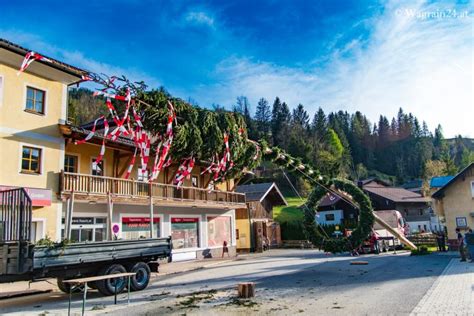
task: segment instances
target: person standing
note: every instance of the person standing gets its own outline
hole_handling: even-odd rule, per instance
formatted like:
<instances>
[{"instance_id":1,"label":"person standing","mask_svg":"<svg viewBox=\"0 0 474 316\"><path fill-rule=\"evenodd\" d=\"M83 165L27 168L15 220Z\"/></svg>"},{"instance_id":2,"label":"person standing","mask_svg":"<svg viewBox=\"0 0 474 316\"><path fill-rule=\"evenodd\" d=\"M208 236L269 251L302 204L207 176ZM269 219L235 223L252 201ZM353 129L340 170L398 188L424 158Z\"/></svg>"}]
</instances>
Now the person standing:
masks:
<instances>
[{"instance_id":1,"label":"person standing","mask_svg":"<svg viewBox=\"0 0 474 316\"><path fill-rule=\"evenodd\" d=\"M469 229L467 233L465 234L464 238L465 248L466 250L471 263L474 262L474 234L472 229Z\"/></svg>"},{"instance_id":2,"label":"person standing","mask_svg":"<svg viewBox=\"0 0 474 316\"><path fill-rule=\"evenodd\" d=\"M459 250L461 258L460 262L465 262L466 260L466 258L464 248L464 239L462 234L461 233L459 228L456 228L457 239L458 243Z\"/></svg>"},{"instance_id":3,"label":"person standing","mask_svg":"<svg viewBox=\"0 0 474 316\"><path fill-rule=\"evenodd\" d=\"M446 252L447 251L446 246L446 237L444 229L440 232L441 246L441 248L443 252Z\"/></svg>"},{"instance_id":4,"label":"person standing","mask_svg":"<svg viewBox=\"0 0 474 316\"><path fill-rule=\"evenodd\" d=\"M444 251L442 249L442 236L440 230L439 232L435 232L437 243L439 253L440 252Z\"/></svg>"},{"instance_id":5,"label":"person standing","mask_svg":"<svg viewBox=\"0 0 474 316\"><path fill-rule=\"evenodd\" d=\"M224 240L223 243L222 254L222 258L224 258L224 254L227 253L228 257L230 257L228 246L227 241Z\"/></svg>"}]
</instances>

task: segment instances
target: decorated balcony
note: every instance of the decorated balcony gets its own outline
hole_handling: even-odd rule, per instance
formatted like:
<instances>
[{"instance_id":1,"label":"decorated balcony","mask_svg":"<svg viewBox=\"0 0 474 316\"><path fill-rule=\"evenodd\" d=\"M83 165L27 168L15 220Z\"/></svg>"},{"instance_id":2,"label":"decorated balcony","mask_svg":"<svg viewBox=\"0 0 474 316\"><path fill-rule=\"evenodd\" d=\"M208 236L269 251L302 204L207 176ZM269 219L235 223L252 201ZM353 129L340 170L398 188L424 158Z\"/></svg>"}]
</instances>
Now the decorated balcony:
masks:
<instances>
[{"instance_id":1,"label":"decorated balcony","mask_svg":"<svg viewBox=\"0 0 474 316\"><path fill-rule=\"evenodd\" d=\"M107 202L110 197L115 203L136 204L149 204L151 199L155 205L185 206L206 207L220 208L224 207L233 208L245 208L245 194L215 190L208 190L202 188L170 185L159 183L151 183L140 181L109 177L75 173L61 172L60 177L60 193L62 198L70 198L73 194L75 200L85 200L91 202Z\"/></svg>"}]
</instances>

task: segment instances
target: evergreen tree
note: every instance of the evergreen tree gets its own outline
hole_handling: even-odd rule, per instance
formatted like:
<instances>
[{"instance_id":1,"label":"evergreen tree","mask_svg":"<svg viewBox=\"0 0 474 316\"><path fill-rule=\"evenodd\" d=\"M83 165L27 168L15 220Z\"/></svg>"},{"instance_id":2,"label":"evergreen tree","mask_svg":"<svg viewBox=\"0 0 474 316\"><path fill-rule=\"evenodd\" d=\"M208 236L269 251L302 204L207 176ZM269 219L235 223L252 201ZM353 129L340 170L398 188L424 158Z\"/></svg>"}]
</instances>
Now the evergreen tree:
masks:
<instances>
[{"instance_id":1,"label":"evergreen tree","mask_svg":"<svg viewBox=\"0 0 474 316\"><path fill-rule=\"evenodd\" d=\"M307 129L309 125L309 116L304 108L303 104L298 104L298 105L293 111L292 119L293 123L304 128L305 129Z\"/></svg>"},{"instance_id":2,"label":"evergreen tree","mask_svg":"<svg viewBox=\"0 0 474 316\"><path fill-rule=\"evenodd\" d=\"M322 108L320 106L314 117L311 125L313 133L315 137L318 141L322 140L327 130L327 119L325 114Z\"/></svg>"},{"instance_id":3,"label":"evergreen tree","mask_svg":"<svg viewBox=\"0 0 474 316\"><path fill-rule=\"evenodd\" d=\"M272 115L267 100L263 98L261 98L258 103L257 106L255 115L256 127L258 134L258 138L262 138L268 141L270 137L270 127Z\"/></svg>"}]
</instances>

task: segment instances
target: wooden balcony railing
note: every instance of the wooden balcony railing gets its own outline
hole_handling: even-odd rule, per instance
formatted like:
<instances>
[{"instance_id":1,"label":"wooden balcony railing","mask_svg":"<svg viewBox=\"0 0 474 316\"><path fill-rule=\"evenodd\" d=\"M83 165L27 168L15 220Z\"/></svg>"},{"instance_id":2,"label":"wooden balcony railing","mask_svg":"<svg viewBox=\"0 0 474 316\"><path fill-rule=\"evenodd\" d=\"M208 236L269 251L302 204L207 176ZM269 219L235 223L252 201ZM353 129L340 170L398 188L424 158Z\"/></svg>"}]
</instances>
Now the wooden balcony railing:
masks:
<instances>
[{"instance_id":1,"label":"wooden balcony railing","mask_svg":"<svg viewBox=\"0 0 474 316\"><path fill-rule=\"evenodd\" d=\"M239 193L213 190L191 187L183 187L178 188L177 186L157 183L151 183L133 180L73 173L61 172L60 189L61 193L68 193L72 192L93 195L106 195L110 193L116 196L129 197L154 197L165 200L192 201L204 201L222 203L240 204L245 203L245 194Z\"/></svg>"}]
</instances>

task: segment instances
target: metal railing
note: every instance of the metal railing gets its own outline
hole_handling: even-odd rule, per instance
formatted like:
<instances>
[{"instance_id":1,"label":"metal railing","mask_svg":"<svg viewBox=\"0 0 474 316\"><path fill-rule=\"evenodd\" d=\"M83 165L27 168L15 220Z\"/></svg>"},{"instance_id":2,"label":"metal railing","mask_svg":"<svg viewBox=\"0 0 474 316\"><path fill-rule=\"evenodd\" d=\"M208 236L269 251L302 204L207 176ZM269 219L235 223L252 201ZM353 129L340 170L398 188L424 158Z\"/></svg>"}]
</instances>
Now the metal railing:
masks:
<instances>
[{"instance_id":1,"label":"metal railing","mask_svg":"<svg viewBox=\"0 0 474 316\"><path fill-rule=\"evenodd\" d=\"M205 189L185 186L179 187L172 185L157 183L151 183L133 180L91 175L63 172L61 172L60 190L62 194L74 191L74 193L82 193L92 195L105 195L110 193L116 196L131 197L151 197L168 200L197 201L207 201L219 203L245 203L245 194L239 193Z\"/></svg>"}]
</instances>

